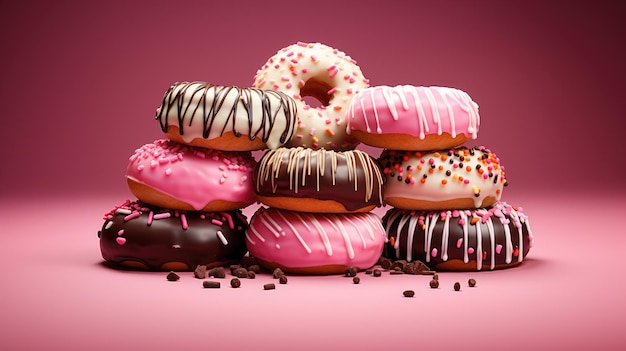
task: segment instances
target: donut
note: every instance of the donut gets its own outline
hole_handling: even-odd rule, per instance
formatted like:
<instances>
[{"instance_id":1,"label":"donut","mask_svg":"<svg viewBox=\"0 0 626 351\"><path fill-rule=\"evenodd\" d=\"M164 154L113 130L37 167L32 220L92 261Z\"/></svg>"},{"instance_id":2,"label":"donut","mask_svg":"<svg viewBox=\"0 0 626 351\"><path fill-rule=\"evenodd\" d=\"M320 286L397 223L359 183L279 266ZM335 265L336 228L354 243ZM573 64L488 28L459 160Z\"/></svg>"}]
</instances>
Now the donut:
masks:
<instances>
[{"instance_id":1,"label":"donut","mask_svg":"<svg viewBox=\"0 0 626 351\"><path fill-rule=\"evenodd\" d=\"M383 178L381 169L377 160L366 153L358 150L338 151L322 149L316 150L308 148L297 147L283 148L267 151L259 161L253 175L254 189L259 201L268 206L282 209L307 212L328 212L333 213L366 212L383 205Z\"/></svg>"},{"instance_id":2,"label":"donut","mask_svg":"<svg viewBox=\"0 0 626 351\"><path fill-rule=\"evenodd\" d=\"M246 207L257 200L253 190L252 175L256 163L250 151L244 152L229 152L189 146L165 139L159 139L152 143L146 144L136 150L129 160L125 176L131 192L141 201L160 207L182 210L193 210L209 212L231 210Z\"/></svg>"},{"instance_id":3,"label":"donut","mask_svg":"<svg viewBox=\"0 0 626 351\"><path fill-rule=\"evenodd\" d=\"M258 70L254 78L253 87L281 91L296 100L298 121L296 136L284 145L293 147L322 148L339 151L353 149L359 142L347 134L344 120L350 101L359 91L369 86L355 60L338 50L320 43L304 43L300 42L281 49ZM305 96L313 98L322 104L318 107L312 107L304 100Z\"/></svg>"},{"instance_id":4,"label":"donut","mask_svg":"<svg viewBox=\"0 0 626 351\"><path fill-rule=\"evenodd\" d=\"M296 124L296 105L292 98L278 91L265 91L258 89L214 85L204 82L180 82L172 85L165 94L161 106L157 109L156 118L159 122L162 130L169 139L188 145L228 151L241 151L277 148L293 138Z\"/></svg>"},{"instance_id":5,"label":"donut","mask_svg":"<svg viewBox=\"0 0 626 351\"><path fill-rule=\"evenodd\" d=\"M201 265L211 267L239 262L247 251L245 244L245 231L247 227L247 220L240 210L224 212L177 211L153 206L137 201L127 201L105 214L102 228L98 233L102 258L116 266L145 270L164 271L190 271Z\"/></svg>"},{"instance_id":6,"label":"donut","mask_svg":"<svg viewBox=\"0 0 626 351\"><path fill-rule=\"evenodd\" d=\"M300 212L260 207L253 215L246 233L246 241L250 254L264 267L271 270L279 268L285 272L301 274L340 274L350 267L354 267L358 270L366 269L374 265L381 256L386 236L379 217L372 213L353 213L341 214Z\"/></svg>"},{"instance_id":7,"label":"donut","mask_svg":"<svg viewBox=\"0 0 626 351\"><path fill-rule=\"evenodd\" d=\"M505 175L504 168L500 164L499 158L488 149L482 146L469 148L462 146L446 151L411 151L383 150L379 159L386 179L384 186L384 200L386 204L398 208L412 210L434 210L457 209L488 207L500 200L504 186L508 185Z\"/></svg>"},{"instance_id":8,"label":"donut","mask_svg":"<svg viewBox=\"0 0 626 351\"><path fill-rule=\"evenodd\" d=\"M409 261L422 261L433 270L450 271L459 271L492 270L512 267L521 264L533 245L534 239L527 216L520 209L503 202L499 202L490 208L437 211L413 211L394 208L388 211L383 217L382 222L388 237L383 256L392 259L403 259Z\"/></svg>"},{"instance_id":9,"label":"donut","mask_svg":"<svg viewBox=\"0 0 626 351\"><path fill-rule=\"evenodd\" d=\"M480 123L478 106L467 93L454 88L442 87L418 87L407 85L400 85L395 87L385 86L370 87L359 92L351 102L347 114L347 132L365 145L398 150L424 150L445 149L459 146L471 139L476 139Z\"/></svg>"}]
</instances>

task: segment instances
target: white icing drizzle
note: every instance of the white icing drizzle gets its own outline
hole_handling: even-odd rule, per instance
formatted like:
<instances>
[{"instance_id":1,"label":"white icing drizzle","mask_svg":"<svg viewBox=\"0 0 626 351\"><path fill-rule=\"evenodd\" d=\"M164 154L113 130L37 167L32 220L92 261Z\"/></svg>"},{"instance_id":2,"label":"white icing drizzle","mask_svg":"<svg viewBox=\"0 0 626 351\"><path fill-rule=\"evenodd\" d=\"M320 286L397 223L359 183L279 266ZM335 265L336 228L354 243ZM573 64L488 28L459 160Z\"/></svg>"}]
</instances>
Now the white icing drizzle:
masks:
<instances>
[{"instance_id":1,"label":"white icing drizzle","mask_svg":"<svg viewBox=\"0 0 626 351\"><path fill-rule=\"evenodd\" d=\"M441 256L444 261L448 261L448 256L447 251L448 253L449 237L449 229L450 223L451 211L447 210L444 222L444 226L442 236L442 241L441 245L442 249L441 252Z\"/></svg>"},{"instance_id":2,"label":"white icing drizzle","mask_svg":"<svg viewBox=\"0 0 626 351\"><path fill-rule=\"evenodd\" d=\"M291 231L306 251L309 255L312 251L311 249L294 226L292 225L290 221L287 220L281 212L277 212L279 216L288 226L291 230ZM307 225L306 227L310 232L310 229Z\"/></svg>"}]
</instances>

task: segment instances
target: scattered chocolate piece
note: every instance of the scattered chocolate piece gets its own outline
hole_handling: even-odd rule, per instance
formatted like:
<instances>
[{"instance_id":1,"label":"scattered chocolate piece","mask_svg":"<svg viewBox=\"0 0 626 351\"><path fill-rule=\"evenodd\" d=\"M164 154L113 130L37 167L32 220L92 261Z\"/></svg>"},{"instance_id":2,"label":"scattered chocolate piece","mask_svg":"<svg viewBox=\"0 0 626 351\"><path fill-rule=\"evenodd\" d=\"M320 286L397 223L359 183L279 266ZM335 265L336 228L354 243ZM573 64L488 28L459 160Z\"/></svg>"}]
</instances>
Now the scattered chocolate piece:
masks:
<instances>
[{"instance_id":1,"label":"scattered chocolate piece","mask_svg":"<svg viewBox=\"0 0 626 351\"><path fill-rule=\"evenodd\" d=\"M251 271L255 273L256 274L258 274L261 270L260 266L256 264L248 266L248 271Z\"/></svg>"},{"instance_id":2,"label":"scattered chocolate piece","mask_svg":"<svg viewBox=\"0 0 626 351\"><path fill-rule=\"evenodd\" d=\"M247 278L248 276L248 270L242 267L239 267L234 270L234 275L238 278Z\"/></svg>"},{"instance_id":3,"label":"scattered chocolate piece","mask_svg":"<svg viewBox=\"0 0 626 351\"><path fill-rule=\"evenodd\" d=\"M420 274L425 275L432 275L436 274L436 271L428 270L423 270L425 271L421 271Z\"/></svg>"},{"instance_id":4,"label":"scattered chocolate piece","mask_svg":"<svg viewBox=\"0 0 626 351\"><path fill-rule=\"evenodd\" d=\"M231 275L236 275L236 273L235 273L237 269L241 268L241 265L230 265L229 267Z\"/></svg>"},{"instance_id":5,"label":"scattered chocolate piece","mask_svg":"<svg viewBox=\"0 0 626 351\"><path fill-rule=\"evenodd\" d=\"M439 281L435 279L432 279L430 282L430 287L433 288L438 288L439 286Z\"/></svg>"},{"instance_id":6,"label":"scattered chocolate piece","mask_svg":"<svg viewBox=\"0 0 626 351\"><path fill-rule=\"evenodd\" d=\"M393 269L395 270L391 270L390 273L392 275L400 275L405 274L400 270L399 270Z\"/></svg>"},{"instance_id":7,"label":"scattered chocolate piece","mask_svg":"<svg viewBox=\"0 0 626 351\"><path fill-rule=\"evenodd\" d=\"M380 266L384 269L390 269L393 263L390 259L386 258L381 258L380 262Z\"/></svg>"},{"instance_id":8,"label":"scattered chocolate piece","mask_svg":"<svg viewBox=\"0 0 626 351\"><path fill-rule=\"evenodd\" d=\"M432 279L437 280L439 280L439 277L437 273L435 273L434 272L433 277Z\"/></svg>"},{"instance_id":9,"label":"scattered chocolate piece","mask_svg":"<svg viewBox=\"0 0 626 351\"><path fill-rule=\"evenodd\" d=\"M415 266L416 271L421 274L426 271L430 271L429 267L424 263L422 261L416 260L418 261L414 261L413 263Z\"/></svg>"},{"instance_id":10,"label":"scattered chocolate piece","mask_svg":"<svg viewBox=\"0 0 626 351\"><path fill-rule=\"evenodd\" d=\"M353 277L353 283L355 284L359 284L360 282L360 278L358 276L354 276L356 277Z\"/></svg>"},{"instance_id":11,"label":"scattered chocolate piece","mask_svg":"<svg viewBox=\"0 0 626 351\"><path fill-rule=\"evenodd\" d=\"M216 281L204 280L203 283L203 287L206 288L220 288L220 282Z\"/></svg>"},{"instance_id":12,"label":"scattered chocolate piece","mask_svg":"<svg viewBox=\"0 0 626 351\"><path fill-rule=\"evenodd\" d=\"M348 277L354 277L357 275L358 271L356 267L352 266L348 267L347 267L345 271L345 276Z\"/></svg>"},{"instance_id":13,"label":"scattered chocolate piece","mask_svg":"<svg viewBox=\"0 0 626 351\"><path fill-rule=\"evenodd\" d=\"M414 297L415 293L413 290L406 290L404 291L403 292L403 296L406 297Z\"/></svg>"},{"instance_id":14,"label":"scattered chocolate piece","mask_svg":"<svg viewBox=\"0 0 626 351\"><path fill-rule=\"evenodd\" d=\"M470 287L475 287L476 285L476 280L472 278L471 277L468 281L469 288Z\"/></svg>"},{"instance_id":15,"label":"scattered chocolate piece","mask_svg":"<svg viewBox=\"0 0 626 351\"><path fill-rule=\"evenodd\" d=\"M231 287L234 288L239 288L241 285L241 281L237 278L232 278L230 282Z\"/></svg>"},{"instance_id":16,"label":"scattered chocolate piece","mask_svg":"<svg viewBox=\"0 0 626 351\"><path fill-rule=\"evenodd\" d=\"M279 277L284 275L284 272L279 268L275 268L273 272L273 278L278 279L276 278L280 278Z\"/></svg>"},{"instance_id":17,"label":"scattered chocolate piece","mask_svg":"<svg viewBox=\"0 0 626 351\"><path fill-rule=\"evenodd\" d=\"M169 281L178 281L180 278L180 276L173 271L171 271L167 274L166 279Z\"/></svg>"},{"instance_id":18,"label":"scattered chocolate piece","mask_svg":"<svg viewBox=\"0 0 626 351\"><path fill-rule=\"evenodd\" d=\"M405 260L397 260L393 262L391 266L391 269L396 269L403 270L403 269L406 265L408 262Z\"/></svg>"},{"instance_id":19,"label":"scattered chocolate piece","mask_svg":"<svg viewBox=\"0 0 626 351\"><path fill-rule=\"evenodd\" d=\"M248 256L244 256L240 261L240 265L245 268L250 269L249 267L256 264L256 260L252 257ZM258 273L257 271L256 273Z\"/></svg>"},{"instance_id":20,"label":"scattered chocolate piece","mask_svg":"<svg viewBox=\"0 0 626 351\"><path fill-rule=\"evenodd\" d=\"M215 268L212 268L207 271L207 275L210 277L214 277L215 275L215 271L216 273L217 268L213 267Z\"/></svg>"},{"instance_id":21,"label":"scattered chocolate piece","mask_svg":"<svg viewBox=\"0 0 626 351\"><path fill-rule=\"evenodd\" d=\"M459 282L455 282L454 285L454 290L456 291L460 291L461 286Z\"/></svg>"},{"instance_id":22,"label":"scattered chocolate piece","mask_svg":"<svg viewBox=\"0 0 626 351\"><path fill-rule=\"evenodd\" d=\"M419 273L416 266L412 261L411 263L407 263L402 269L403 272L407 274L415 275Z\"/></svg>"},{"instance_id":23,"label":"scattered chocolate piece","mask_svg":"<svg viewBox=\"0 0 626 351\"><path fill-rule=\"evenodd\" d=\"M371 275L373 271L371 270L373 269L367 269L365 272L365 274Z\"/></svg>"},{"instance_id":24,"label":"scattered chocolate piece","mask_svg":"<svg viewBox=\"0 0 626 351\"><path fill-rule=\"evenodd\" d=\"M268 284L264 284L263 289L266 290L271 290L275 289L275 284L273 283L266 283Z\"/></svg>"},{"instance_id":25,"label":"scattered chocolate piece","mask_svg":"<svg viewBox=\"0 0 626 351\"><path fill-rule=\"evenodd\" d=\"M214 276L216 278L225 278L226 276L225 269L222 267L218 267L215 269Z\"/></svg>"},{"instance_id":26,"label":"scattered chocolate piece","mask_svg":"<svg viewBox=\"0 0 626 351\"><path fill-rule=\"evenodd\" d=\"M287 284L288 280L287 276L283 275L282 274L279 278L279 283L282 284Z\"/></svg>"},{"instance_id":27,"label":"scattered chocolate piece","mask_svg":"<svg viewBox=\"0 0 626 351\"><path fill-rule=\"evenodd\" d=\"M200 279L206 279L207 269L206 265L197 265L196 269L194 271L194 277Z\"/></svg>"},{"instance_id":28,"label":"scattered chocolate piece","mask_svg":"<svg viewBox=\"0 0 626 351\"><path fill-rule=\"evenodd\" d=\"M250 279L255 279L256 275L257 274L253 271L249 270L247 273L247 278Z\"/></svg>"},{"instance_id":29,"label":"scattered chocolate piece","mask_svg":"<svg viewBox=\"0 0 626 351\"><path fill-rule=\"evenodd\" d=\"M380 270L378 269L374 269L373 272L373 276L376 277L380 277L382 274Z\"/></svg>"}]
</instances>

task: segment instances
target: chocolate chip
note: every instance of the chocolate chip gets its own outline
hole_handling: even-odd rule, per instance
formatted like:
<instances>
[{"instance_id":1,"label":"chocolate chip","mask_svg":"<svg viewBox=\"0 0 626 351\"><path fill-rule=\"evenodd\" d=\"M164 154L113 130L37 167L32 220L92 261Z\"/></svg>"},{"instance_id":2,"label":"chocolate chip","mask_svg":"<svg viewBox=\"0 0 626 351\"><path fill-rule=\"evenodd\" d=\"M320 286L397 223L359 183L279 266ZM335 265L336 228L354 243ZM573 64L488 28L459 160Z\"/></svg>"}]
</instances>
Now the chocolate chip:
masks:
<instances>
[{"instance_id":1,"label":"chocolate chip","mask_svg":"<svg viewBox=\"0 0 626 351\"><path fill-rule=\"evenodd\" d=\"M439 286L439 281L435 279L432 279L429 284L430 284L431 289L432 288L438 288Z\"/></svg>"},{"instance_id":2,"label":"chocolate chip","mask_svg":"<svg viewBox=\"0 0 626 351\"><path fill-rule=\"evenodd\" d=\"M284 272L279 268L275 268L273 272L273 278L278 279L276 278L280 278L279 277L284 275Z\"/></svg>"},{"instance_id":3,"label":"chocolate chip","mask_svg":"<svg viewBox=\"0 0 626 351\"><path fill-rule=\"evenodd\" d=\"M383 269L387 269L391 268L391 267L393 263L390 259L386 258L382 258L380 262L380 264Z\"/></svg>"},{"instance_id":4,"label":"chocolate chip","mask_svg":"<svg viewBox=\"0 0 626 351\"><path fill-rule=\"evenodd\" d=\"M380 270L378 269L374 269L373 272L373 276L376 277L380 277L382 274Z\"/></svg>"},{"instance_id":5,"label":"chocolate chip","mask_svg":"<svg viewBox=\"0 0 626 351\"><path fill-rule=\"evenodd\" d=\"M287 284L288 280L287 276L283 275L279 277L279 283L282 284Z\"/></svg>"},{"instance_id":6,"label":"chocolate chip","mask_svg":"<svg viewBox=\"0 0 626 351\"><path fill-rule=\"evenodd\" d=\"M257 274L253 271L248 271L247 274L247 278L250 279L255 279L256 275Z\"/></svg>"},{"instance_id":7,"label":"chocolate chip","mask_svg":"<svg viewBox=\"0 0 626 351\"><path fill-rule=\"evenodd\" d=\"M439 277L437 273L435 273L434 272L433 277L432 279L437 280L439 280Z\"/></svg>"},{"instance_id":8,"label":"chocolate chip","mask_svg":"<svg viewBox=\"0 0 626 351\"><path fill-rule=\"evenodd\" d=\"M454 285L454 289L455 291L459 291L461 287L460 283L459 282L455 282Z\"/></svg>"},{"instance_id":9,"label":"chocolate chip","mask_svg":"<svg viewBox=\"0 0 626 351\"><path fill-rule=\"evenodd\" d=\"M207 275L210 277L214 277L215 275L215 271L216 273L217 268L213 267L215 268L212 268L207 271Z\"/></svg>"},{"instance_id":10,"label":"chocolate chip","mask_svg":"<svg viewBox=\"0 0 626 351\"><path fill-rule=\"evenodd\" d=\"M373 271L371 269L367 269L365 272L365 274L371 275Z\"/></svg>"},{"instance_id":11,"label":"chocolate chip","mask_svg":"<svg viewBox=\"0 0 626 351\"><path fill-rule=\"evenodd\" d=\"M204 280L203 283L203 287L206 288L220 288L220 282L216 281Z\"/></svg>"},{"instance_id":12,"label":"chocolate chip","mask_svg":"<svg viewBox=\"0 0 626 351\"><path fill-rule=\"evenodd\" d=\"M180 278L180 276L173 271L171 271L167 274L166 279L169 281L178 281Z\"/></svg>"},{"instance_id":13,"label":"chocolate chip","mask_svg":"<svg viewBox=\"0 0 626 351\"><path fill-rule=\"evenodd\" d=\"M226 276L225 269L222 267L217 267L215 270L214 275L212 275L216 278L225 278Z\"/></svg>"},{"instance_id":14,"label":"chocolate chip","mask_svg":"<svg viewBox=\"0 0 626 351\"><path fill-rule=\"evenodd\" d=\"M261 271L261 269L259 265L253 264L255 265L251 265L247 267L248 271L251 271L257 274Z\"/></svg>"},{"instance_id":15,"label":"chocolate chip","mask_svg":"<svg viewBox=\"0 0 626 351\"><path fill-rule=\"evenodd\" d=\"M358 271L356 267L352 266L348 267L347 267L345 271L345 276L348 277L354 277L357 275Z\"/></svg>"},{"instance_id":16,"label":"chocolate chip","mask_svg":"<svg viewBox=\"0 0 626 351\"><path fill-rule=\"evenodd\" d=\"M230 265L229 267L231 275L236 275L235 272L238 269L242 267L239 265Z\"/></svg>"},{"instance_id":17,"label":"chocolate chip","mask_svg":"<svg viewBox=\"0 0 626 351\"><path fill-rule=\"evenodd\" d=\"M264 284L263 289L266 290L271 290L275 289L275 284L273 283L266 283L268 284Z\"/></svg>"},{"instance_id":18,"label":"chocolate chip","mask_svg":"<svg viewBox=\"0 0 626 351\"><path fill-rule=\"evenodd\" d=\"M239 267L234 270L234 275L239 278L247 278L248 274L248 273L247 269L243 268L244 267Z\"/></svg>"},{"instance_id":19,"label":"chocolate chip","mask_svg":"<svg viewBox=\"0 0 626 351\"><path fill-rule=\"evenodd\" d=\"M198 265L194 271L194 277L200 279L206 279L207 269L206 265Z\"/></svg>"},{"instance_id":20,"label":"chocolate chip","mask_svg":"<svg viewBox=\"0 0 626 351\"><path fill-rule=\"evenodd\" d=\"M231 287L234 288L239 288L241 285L241 281L237 278L232 278L230 282Z\"/></svg>"},{"instance_id":21,"label":"chocolate chip","mask_svg":"<svg viewBox=\"0 0 626 351\"><path fill-rule=\"evenodd\" d=\"M354 278L353 276L353 280L352 278L354 284L359 284L360 282L360 278L356 276Z\"/></svg>"},{"instance_id":22,"label":"chocolate chip","mask_svg":"<svg viewBox=\"0 0 626 351\"><path fill-rule=\"evenodd\" d=\"M403 296L406 297L414 297L415 293L413 290L406 290L404 291L403 292Z\"/></svg>"},{"instance_id":23,"label":"chocolate chip","mask_svg":"<svg viewBox=\"0 0 626 351\"><path fill-rule=\"evenodd\" d=\"M476 285L476 280L472 278L471 277L468 281L469 288L470 287L475 287Z\"/></svg>"}]
</instances>

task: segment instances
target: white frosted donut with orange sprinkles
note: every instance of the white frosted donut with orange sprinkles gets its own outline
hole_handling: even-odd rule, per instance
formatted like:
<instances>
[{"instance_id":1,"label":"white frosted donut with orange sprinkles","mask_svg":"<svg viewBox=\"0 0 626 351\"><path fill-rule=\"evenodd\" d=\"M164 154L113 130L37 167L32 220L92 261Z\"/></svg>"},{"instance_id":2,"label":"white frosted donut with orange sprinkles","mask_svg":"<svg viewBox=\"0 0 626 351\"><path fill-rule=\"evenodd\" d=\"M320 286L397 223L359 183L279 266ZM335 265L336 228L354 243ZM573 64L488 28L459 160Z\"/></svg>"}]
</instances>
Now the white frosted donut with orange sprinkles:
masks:
<instances>
[{"instance_id":1,"label":"white frosted donut with orange sprinkles","mask_svg":"<svg viewBox=\"0 0 626 351\"><path fill-rule=\"evenodd\" d=\"M341 151L353 149L359 142L346 133L345 116L352 98L360 91L369 86L368 82L354 60L343 52L320 43L304 43L300 42L282 49L269 59L255 75L253 88L281 91L295 99L297 107L298 124L295 137L284 146L298 146L317 149L322 148ZM323 105L319 107L311 107L302 99L308 96L314 98Z\"/></svg>"}]
</instances>

